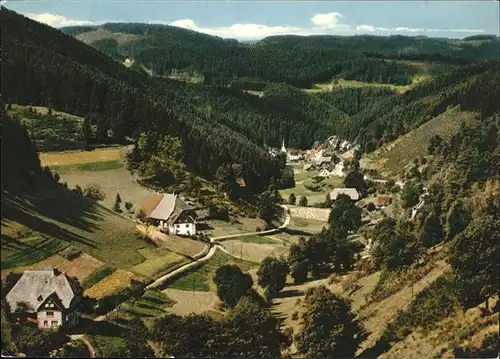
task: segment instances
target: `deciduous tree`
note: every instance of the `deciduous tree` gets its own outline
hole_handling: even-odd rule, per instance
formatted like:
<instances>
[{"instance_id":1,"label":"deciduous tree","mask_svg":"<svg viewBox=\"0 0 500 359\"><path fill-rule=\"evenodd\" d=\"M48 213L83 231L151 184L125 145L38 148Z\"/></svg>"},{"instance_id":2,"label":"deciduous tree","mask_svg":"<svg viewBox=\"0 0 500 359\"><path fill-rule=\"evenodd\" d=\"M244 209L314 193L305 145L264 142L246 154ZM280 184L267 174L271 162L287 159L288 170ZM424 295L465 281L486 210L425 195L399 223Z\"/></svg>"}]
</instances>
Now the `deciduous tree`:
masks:
<instances>
[{"instance_id":1,"label":"deciduous tree","mask_svg":"<svg viewBox=\"0 0 500 359\"><path fill-rule=\"evenodd\" d=\"M355 315L351 311L351 306L346 300L341 298L334 294L323 285L318 287L308 289L303 301L302 320L302 324L301 329L295 338L295 343L300 354L308 358L353 358L360 340L361 328L355 319Z\"/></svg>"},{"instance_id":2,"label":"deciduous tree","mask_svg":"<svg viewBox=\"0 0 500 359\"><path fill-rule=\"evenodd\" d=\"M240 298L248 294L250 289L252 288L253 282L251 276L248 274L243 273L239 267L235 265L223 265L217 269L214 275L213 280L217 287L217 295L226 306L231 307L235 306Z\"/></svg>"},{"instance_id":3,"label":"deciduous tree","mask_svg":"<svg viewBox=\"0 0 500 359\"><path fill-rule=\"evenodd\" d=\"M456 236L452 243L449 259L455 279L461 290L461 294L460 298L467 307L475 305L499 293L499 285L498 278L500 258L499 245L498 241L500 237L500 219L490 216L483 216L475 219L469 224L465 230Z\"/></svg>"},{"instance_id":4,"label":"deciduous tree","mask_svg":"<svg viewBox=\"0 0 500 359\"><path fill-rule=\"evenodd\" d=\"M283 289L286 283L286 279L289 269L287 262L284 260L271 257L266 257L261 263L257 273L258 277L258 284L263 288L267 288L270 290L270 294L273 295Z\"/></svg>"}]
</instances>

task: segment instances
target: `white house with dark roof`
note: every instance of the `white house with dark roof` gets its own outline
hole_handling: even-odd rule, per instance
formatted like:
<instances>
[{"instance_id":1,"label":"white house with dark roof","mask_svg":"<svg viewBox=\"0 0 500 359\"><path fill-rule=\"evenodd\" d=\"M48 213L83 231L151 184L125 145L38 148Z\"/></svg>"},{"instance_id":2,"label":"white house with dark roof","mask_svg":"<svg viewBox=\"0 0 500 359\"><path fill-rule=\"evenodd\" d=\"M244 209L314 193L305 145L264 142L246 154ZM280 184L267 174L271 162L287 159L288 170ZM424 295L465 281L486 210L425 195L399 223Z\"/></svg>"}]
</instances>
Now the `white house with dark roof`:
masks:
<instances>
[{"instance_id":1,"label":"white house with dark roof","mask_svg":"<svg viewBox=\"0 0 500 359\"><path fill-rule=\"evenodd\" d=\"M51 269L44 270L26 270L6 296L6 302L8 303L11 314L18 322L23 322L30 319L36 322L40 329L57 329L62 326L72 327L78 323L78 312L77 308L81 297L81 292L76 283L75 283L63 273L57 274Z\"/></svg>"},{"instance_id":2,"label":"white house with dark roof","mask_svg":"<svg viewBox=\"0 0 500 359\"><path fill-rule=\"evenodd\" d=\"M176 194L154 194L144 199L141 205L142 209L148 219L157 225L160 230L167 230L171 234L185 235L190 236L196 234L196 223L197 215L194 208L185 202Z\"/></svg>"}]
</instances>

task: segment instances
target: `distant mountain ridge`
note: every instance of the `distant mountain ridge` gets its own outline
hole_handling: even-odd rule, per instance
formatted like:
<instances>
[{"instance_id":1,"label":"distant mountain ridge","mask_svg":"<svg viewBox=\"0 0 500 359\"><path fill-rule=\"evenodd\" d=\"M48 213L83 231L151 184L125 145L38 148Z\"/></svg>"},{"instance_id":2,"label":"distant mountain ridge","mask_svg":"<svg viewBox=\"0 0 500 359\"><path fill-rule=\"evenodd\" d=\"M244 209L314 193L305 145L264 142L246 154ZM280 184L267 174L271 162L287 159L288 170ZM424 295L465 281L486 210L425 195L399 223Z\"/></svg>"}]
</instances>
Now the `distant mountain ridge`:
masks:
<instances>
[{"instance_id":1,"label":"distant mountain ridge","mask_svg":"<svg viewBox=\"0 0 500 359\"><path fill-rule=\"evenodd\" d=\"M425 60L434 55L440 55L443 61L477 61L498 59L498 47L500 43L499 38L486 36L470 38L471 41L395 35L386 37L369 35L341 36L327 35L302 36L290 35L270 36L258 41L239 41L226 39L168 25L129 23L108 23L95 27L77 27L63 28L62 31L75 36L90 45L114 58L132 57L159 76L166 75L173 69L191 69L204 73L210 83L212 77L224 77L227 85L230 78L250 77L273 82L284 82L303 88L310 88L313 83L327 81L338 75L346 64L351 62L367 64L362 66L380 67L384 66L379 58L393 59L397 58L404 59L408 56L412 59L418 59L420 55ZM109 37L93 40L89 33L100 29L110 32ZM113 38L120 34L138 36L135 40L120 44ZM401 72L406 70L404 66L391 62ZM385 78L384 82L397 83L395 78ZM376 59L369 54L378 54Z\"/></svg>"}]
</instances>

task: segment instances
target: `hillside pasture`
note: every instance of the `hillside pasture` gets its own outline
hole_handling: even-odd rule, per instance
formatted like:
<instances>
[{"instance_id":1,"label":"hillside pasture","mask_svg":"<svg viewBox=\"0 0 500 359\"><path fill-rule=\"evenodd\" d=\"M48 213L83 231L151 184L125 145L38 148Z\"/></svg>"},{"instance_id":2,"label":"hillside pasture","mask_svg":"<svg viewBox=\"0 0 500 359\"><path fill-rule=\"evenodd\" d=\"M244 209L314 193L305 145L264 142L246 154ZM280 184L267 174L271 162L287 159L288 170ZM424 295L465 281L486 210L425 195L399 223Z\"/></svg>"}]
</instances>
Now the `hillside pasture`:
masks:
<instances>
[{"instance_id":1,"label":"hillside pasture","mask_svg":"<svg viewBox=\"0 0 500 359\"><path fill-rule=\"evenodd\" d=\"M86 290L83 294L91 298L99 299L116 293L130 285L132 279L137 279L131 272L119 269L103 279L93 286Z\"/></svg>"},{"instance_id":2,"label":"hillside pasture","mask_svg":"<svg viewBox=\"0 0 500 359\"><path fill-rule=\"evenodd\" d=\"M66 182L71 189L78 185L83 188L91 184L96 183L100 186L106 196L102 202L101 200L102 205L110 209L114 207L116 194L119 193L122 200L121 209L125 212L124 202L130 202L133 204L132 211L135 211L140 205L141 201L152 193L152 191L140 185L131 173L122 166L118 168L119 164L113 165L118 162L110 161L112 162L102 162L96 166L100 170L88 171L84 171L78 170L65 172L60 172L61 182ZM81 169L81 164L76 167Z\"/></svg>"},{"instance_id":3,"label":"hillside pasture","mask_svg":"<svg viewBox=\"0 0 500 359\"><path fill-rule=\"evenodd\" d=\"M166 247L153 248L155 249L147 248L139 249L139 252L147 259L143 262L138 264L131 268L131 271L143 277L155 279L166 273L173 268L189 262L191 260L186 257L170 251Z\"/></svg>"},{"instance_id":4,"label":"hillside pasture","mask_svg":"<svg viewBox=\"0 0 500 359\"><path fill-rule=\"evenodd\" d=\"M104 262L100 261L85 253L83 253L76 258L72 260L68 260L57 266L57 268L62 272L66 272L67 275L71 277L77 277L80 281L86 278L99 269L104 266Z\"/></svg>"},{"instance_id":5,"label":"hillside pasture","mask_svg":"<svg viewBox=\"0 0 500 359\"><path fill-rule=\"evenodd\" d=\"M220 301L215 292L203 291L191 291L169 288L161 291L177 303L165 310L168 312L183 316L192 313L200 314L208 312L217 311Z\"/></svg>"},{"instance_id":6,"label":"hillside pasture","mask_svg":"<svg viewBox=\"0 0 500 359\"><path fill-rule=\"evenodd\" d=\"M155 247L153 243L144 239L137 234L134 222L126 219L92 201L80 197L69 191L61 189L44 191L22 198L6 195L3 202L2 221L2 269L31 265L41 261L61 251L70 245L100 261L115 267L128 269L144 261L145 257L137 250L142 248Z\"/></svg>"},{"instance_id":7,"label":"hillside pasture","mask_svg":"<svg viewBox=\"0 0 500 359\"><path fill-rule=\"evenodd\" d=\"M42 166L57 167L63 166L78 165L90 163L106 162L123 160L124 156L123 149L118 147L114 147L108 148L95 149L91 151L75 151L53 152L40 153L40 159Z\"/></svg>"},{"instance_id":8,"label":"hillside pasture","mask_svg":"<svg viewBox=\"0 0 500 359\"><path fill-rule=\"evenodd\" d=\"M241 259L258 263L268 256L278 257L281 255L286 255L288 252L288 248L283 244L275 240L264 237L263 238L261 243L258 242L258 235L253 237L243 237L240 239L228 240L221 243L232 255L240 257Z\"/></svg>"},{"instance_id":9,"label":"hillside pasture","mask_svg":"<svg viewBox=\"0 0 500 359\"><path fill-rule=\"evenodd\" d=\"M453 135L457 133L461 127L468 124L472 124L477 121L477 113L461 111L457 108L453 108L425 123L389 144L365 156L361 161L361 166L381 170L383 175L389 175L394 174L411 163L413 159L427 155L427 149L431 139L434 135L438 135L446 140L450 140Z\"/></svg>"},{"instance_id":10,"label":"hillside pasture","mask_svg":"<svg viewBox=\"0 0 500 359\"><path fill-rule=\"evenodd\" d=\"M77 39L87 44L91 44L93 42L104 39L113 39L117 41L119 45L127 44L127 43L136 41L142 38L144 36L139 35L119 33L114 33L110 31L105 29L100 28L95 30L82 33L76 36Z\"/></svg>"}]
</instances>

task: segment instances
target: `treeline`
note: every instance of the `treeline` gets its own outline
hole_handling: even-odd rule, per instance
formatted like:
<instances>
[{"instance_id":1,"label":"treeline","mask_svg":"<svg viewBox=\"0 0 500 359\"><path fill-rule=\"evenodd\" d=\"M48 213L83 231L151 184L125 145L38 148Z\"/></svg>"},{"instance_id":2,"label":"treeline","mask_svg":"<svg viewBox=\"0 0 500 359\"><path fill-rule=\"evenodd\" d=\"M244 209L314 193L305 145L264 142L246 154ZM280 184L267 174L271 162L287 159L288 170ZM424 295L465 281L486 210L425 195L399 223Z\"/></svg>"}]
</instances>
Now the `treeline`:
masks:
<instances>
[{"instance_id":1,"label":"treeline","mask_svg":"<svg viewBox=\"0 0 500 359\"><path fill-rule=\"evenodd\" d=\"M380 87L348 87L344 88L334 88L333 91L327 92L321 92L313 95L334 106L348 115L352 116L371 106L376 102L380 101L382 98L395 95L393 90Z\"/></svg>"},{"instance_id":2,"label":"treeline","mask_svg":"<svg viewBox=\"0 0 500 359\"><path fill-rule=\"evenodd\" d=\"M408 53L400 52L396 54L384 54L369 52L364 52L365 55L370 58L384 59L403 60L433 62L458 65L463 65L468 64L472 62L470 59L458 57L448 56L438 53Z\"/></svg>"},{"instance_id":3,"label":"treeline","mask_svg":"<svg viewBox=\"0 0 500 359\"><path fill-rule=\"evenodd\" d=\"M381 59L365 58L360 58L352 60L341 62L341 71L334 76L337 78L342 78L348 80L353 80L365 82L372 82L385 83L399 85L406 85L411 83L411 77L417 73L417 69L414 67L395 62Z\"/></svg>"}]
</instances>

